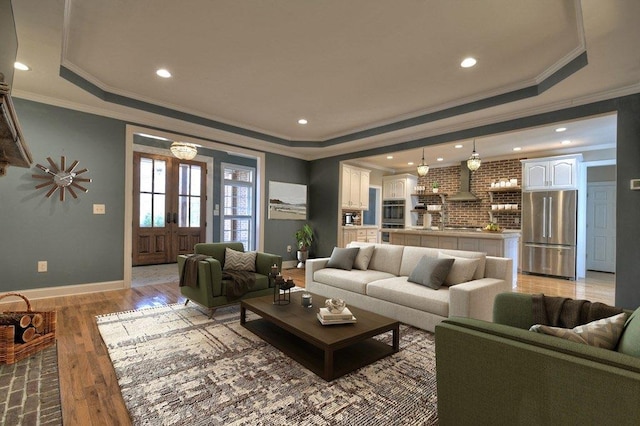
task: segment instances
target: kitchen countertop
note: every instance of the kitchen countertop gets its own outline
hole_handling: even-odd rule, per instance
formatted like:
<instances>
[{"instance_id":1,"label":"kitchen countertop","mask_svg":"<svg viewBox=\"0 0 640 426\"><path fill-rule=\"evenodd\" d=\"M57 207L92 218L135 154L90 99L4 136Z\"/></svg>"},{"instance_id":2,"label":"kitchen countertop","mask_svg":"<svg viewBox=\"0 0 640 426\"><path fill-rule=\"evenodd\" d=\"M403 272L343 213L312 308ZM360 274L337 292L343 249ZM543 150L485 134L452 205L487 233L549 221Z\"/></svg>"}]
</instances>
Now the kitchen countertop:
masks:
<instances>
[{"instance_id":1,"label":"kitchen countertop","mask_svg":"<svg viewBox=\"0 0 640 426\"><path fill-rule=\"evenodd\" d=\"M343 225L342 228L345 229L378 229L380 228L376 225Z\"/></svg>"},{"instance_id":2,"label":"kitchen countertop","mask_svg":"<svg viewBox=\"0 0 640 426\"><path fill-rule=\"evenodd\" d=\"M476 238L499 239L519 238L521 234L521 230L505 230L502 232L485 232L480 230L468 229L456 229L434 230L415 227L417 228L393 229L385 229L384 232L400 234L421 235L443 236Z\"/></svg>"}]
</instances>

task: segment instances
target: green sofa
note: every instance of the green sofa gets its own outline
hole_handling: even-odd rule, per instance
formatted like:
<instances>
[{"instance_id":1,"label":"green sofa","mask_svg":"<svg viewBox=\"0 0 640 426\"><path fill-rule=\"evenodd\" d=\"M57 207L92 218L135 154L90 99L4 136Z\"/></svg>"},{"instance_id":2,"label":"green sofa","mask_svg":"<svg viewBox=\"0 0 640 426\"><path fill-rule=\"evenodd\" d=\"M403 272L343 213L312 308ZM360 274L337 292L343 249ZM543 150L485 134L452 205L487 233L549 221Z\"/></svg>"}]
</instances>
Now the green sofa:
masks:
<instances>
[{"instance_id":1,"label":"green sofa","mask_svg":"<svg viewBox=\"0 0 640 426\"><path fill-rule=\"evenodd\" d=\"M533 323L531 295L511 293L497 295L494 305L494 323L466 318L448 318L438 325L435 330L438 411L439 425L640 425L640 308L628 319L616 351L584 345L548 335L527 331Z\"/></svg>"},{"instance_id":2,"label":"green sofa","mask_svg":"<svg viewBox=\"0 0 640 426\"><path fill-rule=\"evenodd\" d=\"M225 281L221 278L224 265L226 247L237 251L244 252L244 245L240 242L229 242L227 243L199 243L194 246L194 253L206 255L212 257L199 261L198 268L197 287L185 286L180 287L181 294L187 298L185 304L192 301L210 310L212 316L216 308L236 303L243 299L272 294L273 290L268 275L273 264L277 265L280 272L282 264L282 256L258 252L256 258L256 270L255 274L256 282L251 291L240 297L227 297ZM179 272L181 277L187 256L181 254L178 259Z\"/></svg>"}]
</instances>

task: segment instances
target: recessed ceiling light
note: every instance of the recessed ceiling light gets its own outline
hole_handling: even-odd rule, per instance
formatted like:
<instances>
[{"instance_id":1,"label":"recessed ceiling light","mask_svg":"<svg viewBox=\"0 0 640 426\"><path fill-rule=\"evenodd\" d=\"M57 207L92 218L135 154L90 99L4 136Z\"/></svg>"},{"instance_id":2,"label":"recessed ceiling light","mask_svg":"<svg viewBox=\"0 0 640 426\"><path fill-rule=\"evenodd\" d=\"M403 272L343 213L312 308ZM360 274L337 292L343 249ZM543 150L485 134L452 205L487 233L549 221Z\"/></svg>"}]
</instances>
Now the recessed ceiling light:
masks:
<instances>
[{"instance_id":1,"label":"recessed ceiling light","mask_svg":"<svg viewBox=\"0 0 640 426\"><path fill-rule=\"evenodd\" d=\"M563 145L567 145L571 143L571 141L569 140L564 140L560 143Z\"/></svg>"},{"instance_id":2,"label":"recessed ceiling light","mask_svg":"<svg viewBox=\"0 0 640 426\"><path fill-rule=\"evenodd\" d=\"M20 62L15 62L14 64L14 68L23 71L29 71L30 69L30 67Z\"/></svg>"},{"instance_id":3,"label":"recessed ceiling light","mask_svg":"<svg viewBox=\"0 0 640 426\"><path fill-rule=\"evenodd\" d=\"M567 128L565 127L558 127L560 128L556 128L555 131L556 132L563 132L567 130Z\"/></svg>"},{"instance_id":4,"label":"recessed ceiling light","mask_svg":"<svg viewBox=\"0 0 640 426\"><path fill-rule=\"evenodd\" d=\"M475 64L476 66L477 61L475 58L471 57L467 57L460 63L461 67L465 68L469 68L474 66Z\"/></svg>"},{"instance_id":5,"label":"recessed ceiling light","mask_svg":"<svg viewBox=\"0 0 640 426\"><path fill-rule=\"evenodd\" d=\"M302 118L297 121L298 123L299 124L304 125L308 123L308 120L307 120L303 118Z\"/></svg>"},{"instance_id":6,"label":"recessed ceiling light","mask_svg":"<svg viewBox=\"0 0 640 426\"><path fill-rule=\"evenodd\" d=\"M414 162L409 162L407 163L409 166L413 166L414 164Z\"/></svg>"},{"instance_id":7,"label":"recessed ceiling light","mask_svg":"<svg viewBox=\"0 0 640 426\"><path fill-rule=\"evenodd\" d=\"M463 147L464 146L460 144L456 144L455 146L454 144L454 148L459 149Z\"/></svg>"},{"instance_id":8,"label":"recessed ceiling light","mask_svg":"<svg viewBox=\"0 0 640 426\"><path fill-rule=\"evenodd\" d=\"M394 157L390 155L389 155L385 158L389 159L393 159Z\"/></svg>"},{"instance_id":9,"label":"recessed ceiling light","mask_svg":"<svg viewBox=\"0 0 640 426\"><path fill-rule=\"evenodd\" d=\"M521 151L522 148L520 147L515 147L514 146L513 151Z\"/></svg>"},{"instance_id":10,"label":"recessed ceiling light","mask_svg":"<svg viewBox=\"0 0 640 426\"><path fill-rule=\"evenodd\" d=\"M158 69L156 72L156 74L160 77L164 78L168 78L172 77L172 74L166 69Z\"/></svg>"},{"instance_id":11,"label":"recessed ceiling light","mask_svg":"<svg viewBox=\"0 0 640 426\"><path fill-rule=\"evenodd\" d=\"M440 162L444 160L442 157L438 157L436 160Z\"/></svg>"}]
</instances>

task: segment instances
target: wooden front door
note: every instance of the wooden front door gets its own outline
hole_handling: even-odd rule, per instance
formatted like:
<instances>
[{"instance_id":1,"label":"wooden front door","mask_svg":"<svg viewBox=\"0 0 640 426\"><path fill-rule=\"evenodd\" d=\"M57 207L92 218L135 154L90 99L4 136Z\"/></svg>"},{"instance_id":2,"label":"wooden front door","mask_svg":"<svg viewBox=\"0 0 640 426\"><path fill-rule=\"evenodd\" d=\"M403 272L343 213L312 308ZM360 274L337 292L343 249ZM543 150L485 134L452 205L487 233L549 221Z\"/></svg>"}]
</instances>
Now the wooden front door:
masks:
<instances>
[{"instance_id":1,"label":"wooden front door","mask_svg":"<svg viewBox=\"0 0 640 426\"><path fill-rule=\"evenodd\" d=\"M176 262L178 254L192 253L194 244L205 241L206 191L206 164L201 162L182 160L172 157L135 152L134 159L133 266Z\"/></svg>"}]
</instances>

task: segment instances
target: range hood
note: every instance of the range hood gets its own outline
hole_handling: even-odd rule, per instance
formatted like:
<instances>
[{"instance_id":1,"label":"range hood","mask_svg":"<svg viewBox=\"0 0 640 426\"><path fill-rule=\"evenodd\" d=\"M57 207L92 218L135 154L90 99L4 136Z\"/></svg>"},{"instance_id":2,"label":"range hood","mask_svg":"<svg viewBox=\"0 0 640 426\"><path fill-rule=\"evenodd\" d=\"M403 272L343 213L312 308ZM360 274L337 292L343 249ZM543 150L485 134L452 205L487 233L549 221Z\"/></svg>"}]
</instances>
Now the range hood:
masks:
<instances>
[{"instance_id":1,"label":"range hood","mask_svg":"<svg viewBox=\"0 0 640 426\"><path fill-rule=\"evenodd\" d=\"M478 201L479 199L477 196L470 192L470 184L471 172L467 166L466 161L462 161L460 168L460 184L459 191L456 193L447 197L447 201Z\"/></svg>"},{"instance_id":2,"label":"range hood","mask_svg":"<svg viewBox=\"0 0 640 426\"><path fill-rule=\"evenodd\" d=\"M10 88L8 84L0 80L0 176L4 176L9 165L29 168L33 162L30 150L28 148L24 139L22 131L16 115L14 106L10 96Z\"/></svg>"}]
</instances>

